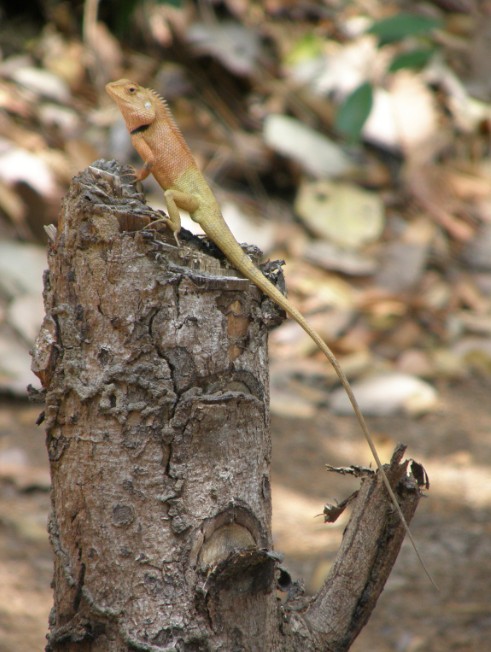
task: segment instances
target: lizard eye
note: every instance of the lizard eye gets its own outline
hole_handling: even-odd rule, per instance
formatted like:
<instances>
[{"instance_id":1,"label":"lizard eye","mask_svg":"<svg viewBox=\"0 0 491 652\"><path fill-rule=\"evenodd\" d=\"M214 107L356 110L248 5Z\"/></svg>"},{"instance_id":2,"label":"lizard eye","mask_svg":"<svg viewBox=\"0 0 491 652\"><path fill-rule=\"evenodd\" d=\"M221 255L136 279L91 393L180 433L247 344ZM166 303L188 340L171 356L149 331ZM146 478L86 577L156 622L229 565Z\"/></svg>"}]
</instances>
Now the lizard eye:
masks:
<instances>
[{"instance_id":1,"label":"lizard eye","mask_svg":"<svg viewBox=\"0 0 491 652\"><path fill-rule=\"evenodd\" d=\"M130 86L129 88L128 86L128 91L130 94L134 94L136 91L137 90L135 86Z\"/></svg>"}]
</instances>

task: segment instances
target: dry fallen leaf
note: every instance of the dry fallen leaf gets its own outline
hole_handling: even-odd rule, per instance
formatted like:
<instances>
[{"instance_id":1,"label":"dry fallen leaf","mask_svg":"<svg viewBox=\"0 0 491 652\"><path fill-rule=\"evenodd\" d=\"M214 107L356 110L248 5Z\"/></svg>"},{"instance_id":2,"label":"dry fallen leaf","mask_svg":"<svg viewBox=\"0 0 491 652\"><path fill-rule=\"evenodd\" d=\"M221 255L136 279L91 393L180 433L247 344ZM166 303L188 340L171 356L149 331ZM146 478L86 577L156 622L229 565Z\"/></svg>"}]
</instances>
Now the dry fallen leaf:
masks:
<instances>
[{"instance_id":1,"label":"dry fallen leaf","mask_svg":"<svg viewBox=\"0 0 491 652\"><path fill-rule=\"evenodd\" d=\"M353 391L363 413L367 415L384 416L402 411L414 415L421 414L434 410L437 406L437 394L435 390L430 384L410 375L399 373L391 373L366 379L352 384ZM352 408L344 390L338 389L330 395L330 407L336 414L350 414Z\"/></svg>"},{"instance_id":2,"label":"dry fallen leaf","mask_svg":"<svg viewBox=\"0 0 491 652\"><path fill-rule=\"evenodd\" d=\"M406 70L402 70L393 74L386 88L376 88L373 108L363 130L364 137L373 142L393 150L404 152L405 156L411 159L414 154L418 156L420 160L423 155L426 160L432 160L434 151L441 147L441 128L438 121L435 105L434 95L423 80L422 75Z\"/></svg>"},{"instance_id":3,"label":"dry fallen leaf","mask_svg":"<svg viewBox=\"0 0 491 652\"><path fill-rule=\"evenodd\" d=\"M296 119L284 115L270 114L265 121L263 130L265 142L273 149L297 162L310 174L316 177L336 177L346 173L355 167L353 163L340 146L322 134L312 129Z\"/></svg>"},{"instance_id":4,"label":"dry fallen leaf","mask_svg":"<svg viewBox=\"0 0 491 652\"><path fill-rule=\"evenodd\" d=\"M377 240L381 236L385 222L384 207L379 194L367 191L353 184L318 181L301 184L295 203L295 209L308 226L310 230L320 237L330 241L342 247L353 249Z\"/></svg>"}]
</instances>

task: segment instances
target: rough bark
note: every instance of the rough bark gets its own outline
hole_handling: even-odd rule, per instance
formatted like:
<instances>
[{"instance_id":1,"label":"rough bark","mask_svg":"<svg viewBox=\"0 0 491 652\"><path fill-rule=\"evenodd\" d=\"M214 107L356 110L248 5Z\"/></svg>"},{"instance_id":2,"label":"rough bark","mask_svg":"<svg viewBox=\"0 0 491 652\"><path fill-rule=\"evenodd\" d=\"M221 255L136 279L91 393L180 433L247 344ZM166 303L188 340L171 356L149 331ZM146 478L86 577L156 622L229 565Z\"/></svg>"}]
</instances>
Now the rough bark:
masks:
<instances>
[{"instance_id":1,"label":"rough bark","mask_svg":"<svg viewBox=\"0 0 491 652\"><path fill-rule=\"evenodd\" d=\"M49 530L55 556L54 599L47 649L59 651L181 650L268 651L347 649L369 616L402 543L403 531L376 476L365 480L330 579L314 599L302 598L272 551L271 533L269 403L267 351L267 328L279 320L278 314L253 286L208 252L205 245L184 232L180 249L167 233L140 230L155 217L117 165L99 162L73 180L49 254L49 271L45 280L46 315L33 355L33 368L45 386L45 422L52 479L52 511ZM420 497L415 483L400 498L409 520ZM395 461L391 470L396 486L406 470Z\"/></svg>"}]
</instances>

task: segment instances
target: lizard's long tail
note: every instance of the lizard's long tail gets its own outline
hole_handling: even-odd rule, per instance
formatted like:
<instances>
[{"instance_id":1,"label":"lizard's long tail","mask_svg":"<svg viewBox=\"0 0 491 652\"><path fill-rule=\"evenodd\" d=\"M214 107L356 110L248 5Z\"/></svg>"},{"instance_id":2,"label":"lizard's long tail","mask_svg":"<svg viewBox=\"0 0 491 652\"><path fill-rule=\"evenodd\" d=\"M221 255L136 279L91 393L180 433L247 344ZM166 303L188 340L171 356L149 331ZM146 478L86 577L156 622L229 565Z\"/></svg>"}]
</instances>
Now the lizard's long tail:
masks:
<instances>
[{"instance_id":1,"label":"lizard's long tail","mask_svg":"<svg viewBox=\"0 0 491 652\"><path fill-rule=\"evenodd\" d=\"M323 339L309 324L300 312L290 302L262 273L245 253L234 239L234 247L227 241L227 257L235 268L243 274L295 320L317 345L327 358L333 367L348 397L383 480L390 497L396 509L423 569L433 585L438 589L423 560L401 508L384 470L374 443L363 415L347 378L335 356Z\"/></svg>"}]
</instances>

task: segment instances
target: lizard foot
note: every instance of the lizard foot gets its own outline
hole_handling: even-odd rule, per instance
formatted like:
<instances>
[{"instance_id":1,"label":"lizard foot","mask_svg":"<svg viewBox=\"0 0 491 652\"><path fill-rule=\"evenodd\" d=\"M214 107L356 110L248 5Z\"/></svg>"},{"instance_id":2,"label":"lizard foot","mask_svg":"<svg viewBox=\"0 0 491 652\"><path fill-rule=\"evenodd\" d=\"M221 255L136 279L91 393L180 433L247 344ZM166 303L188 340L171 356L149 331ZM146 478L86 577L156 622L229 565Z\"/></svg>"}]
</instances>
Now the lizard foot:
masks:
<instances>
[{"instance_id":1,"label":"lizard foot","mask_svg":"<svg viewBox=\"0 0 491 652\"><path fill-rule=\"evenodd\" d=\"M176 243L179 248L180 242L178 236L178 232L172 228L172 221L166 216L162 216L146 225L143 230L146 230L158 224L163 223L172 230Z\"/></svg>"}]
</instances>

